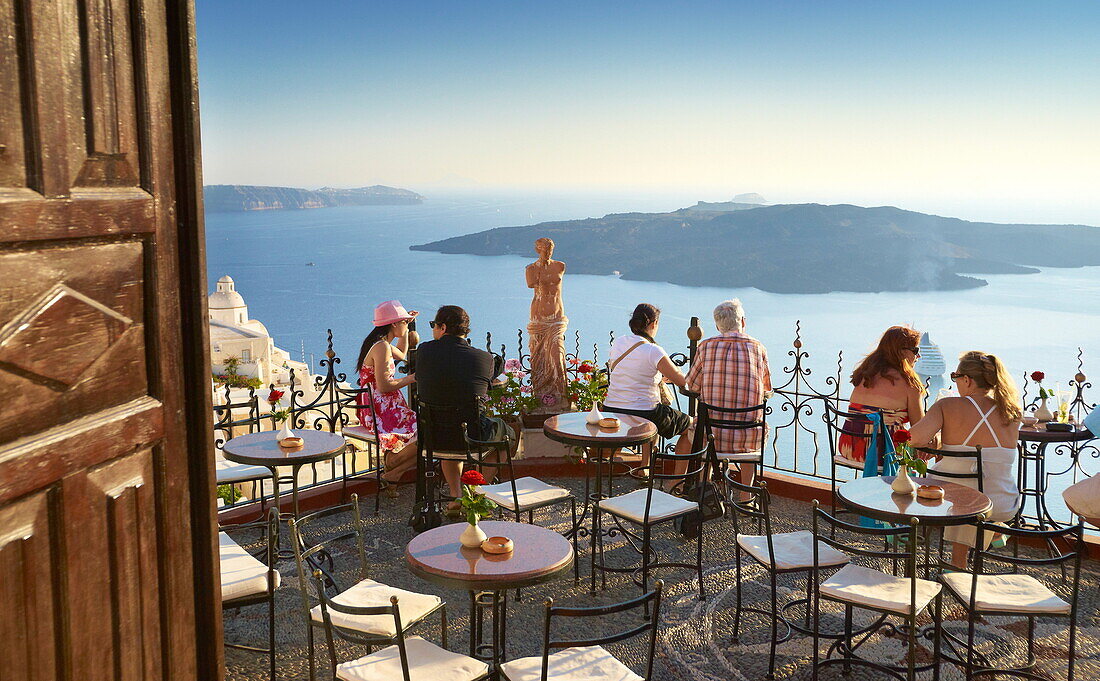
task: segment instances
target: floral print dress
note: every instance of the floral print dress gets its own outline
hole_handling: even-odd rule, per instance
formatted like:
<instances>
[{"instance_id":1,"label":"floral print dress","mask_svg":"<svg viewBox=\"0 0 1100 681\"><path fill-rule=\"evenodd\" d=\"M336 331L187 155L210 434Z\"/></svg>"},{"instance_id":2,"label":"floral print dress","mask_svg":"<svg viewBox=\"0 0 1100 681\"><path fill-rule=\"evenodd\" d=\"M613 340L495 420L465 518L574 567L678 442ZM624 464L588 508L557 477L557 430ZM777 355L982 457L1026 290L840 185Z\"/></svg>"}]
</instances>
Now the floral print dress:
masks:
<instances>
[{"instance_id":1,"label":"floral print dress","mask_svg":"<svg viewBox=\"0 0 1100 681\"><path fill-rule=\"evenodd\" d=\"M359 382L361 389L370 385L371 391L369 395L373 398L374 418L372 418L367 392L357 395L358 413L360 422L369 432L374 433L375 419L380 433L376 434L383 451L394 452L401 450L416 436L417 424L415 412L408 406L400 389L385 394L379 389L372 366L366 364L360 369ZM396 371L392 359L388 360L386 370L391 379Z\"/></svg>"}]
</instances>

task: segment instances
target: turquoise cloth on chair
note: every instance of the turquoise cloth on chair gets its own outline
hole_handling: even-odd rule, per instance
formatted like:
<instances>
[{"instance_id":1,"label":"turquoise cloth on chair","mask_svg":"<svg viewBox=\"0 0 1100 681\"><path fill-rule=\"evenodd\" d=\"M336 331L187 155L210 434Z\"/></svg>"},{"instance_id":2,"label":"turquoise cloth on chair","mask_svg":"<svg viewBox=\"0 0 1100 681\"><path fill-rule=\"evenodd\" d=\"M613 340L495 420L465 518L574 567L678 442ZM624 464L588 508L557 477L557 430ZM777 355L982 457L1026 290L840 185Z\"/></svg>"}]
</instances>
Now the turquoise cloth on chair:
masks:
<instances>
[{"instance_id":1,"label":"turquoise cloth on chair","mask_svg":"<svg viewBox=\"0 0 1100 681\"><path fill-rule=\"evenodd\" d=\"M872 432L867 448L863 473L863 477L877 477L881 475L896 475L898 468L895 456L895 450L893 440L885 424L883 413L873 412L866 414L872 425ZM860 525L864 527L887 527L885 523L869 518L860 516ZM883 460L880 474L879 467L879 439L884 440L883 455Z\"/></svg>"}]
</instances>

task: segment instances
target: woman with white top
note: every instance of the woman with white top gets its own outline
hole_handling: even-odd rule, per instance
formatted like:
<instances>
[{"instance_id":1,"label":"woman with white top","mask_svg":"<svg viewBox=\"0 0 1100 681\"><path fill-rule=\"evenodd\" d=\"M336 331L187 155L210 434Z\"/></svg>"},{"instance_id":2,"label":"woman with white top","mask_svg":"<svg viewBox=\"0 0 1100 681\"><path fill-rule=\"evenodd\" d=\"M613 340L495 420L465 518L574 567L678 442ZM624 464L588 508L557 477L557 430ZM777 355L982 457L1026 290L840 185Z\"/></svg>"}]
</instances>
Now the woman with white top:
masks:
<instances>
[{"instance_id":1,"label":"woman with white top","mask_svg":"<svg viewBox=\"0 0 1100 681\"><path fill-rule=\"evenodd\" d=\"M614 339L609 356L609 386L602 406L608 412L640 416L653 422L661 436L667 439L680 435L675 451L680 454L690 452L690 417L661 401L660 384L664 379L681 388L686 385L685 377L672 362L663 348L655 343L654 338L658 329L660 310L655 306L643 303L636 307L629 322L631 333ZM650 451L648 447L643 450L643 465L649 466Z\"/></svg>"},{"instance_id":2,"label":"woman with white top","mask_svg":"<svg viewBox=\"0 0 1100 681\"><path fill-rule=\"evenodd\" d=\"M1016 514L1021 498L1014 469L1017 453L1016 445L1022 412L1019 393L1004 364L994 355L973 351L961 355L957 371L950 373L960 396L941 398L911 430L913 446L923 446L933 441L937 433L941 435L944 451L969 451L981 445L983 493L993 502L988 521L998 522L1009 520ZM948 528L944 537L953 542L952 563L961 568L965 568L968 548L976 543L974 527ZM937 471L966 473L976 471L976 464L965 458L945 458L930 467L929 476ZM964 478L951 481L977 488L977 480ZM994 538L987 536L983 539L987 543Z\"/></svg>"}]
</instances>

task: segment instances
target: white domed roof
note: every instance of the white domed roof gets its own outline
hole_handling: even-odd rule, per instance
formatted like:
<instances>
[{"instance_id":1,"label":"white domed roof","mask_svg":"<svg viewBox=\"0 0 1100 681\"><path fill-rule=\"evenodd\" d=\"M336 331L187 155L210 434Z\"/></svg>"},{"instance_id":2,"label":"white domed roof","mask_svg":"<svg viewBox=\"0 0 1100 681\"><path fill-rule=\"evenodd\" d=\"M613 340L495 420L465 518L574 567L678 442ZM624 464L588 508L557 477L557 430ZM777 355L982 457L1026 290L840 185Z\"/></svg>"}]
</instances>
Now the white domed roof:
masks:
<instances>
[{"instance_id":1,"label":"white domed roof","mask_svg":"<svg viewBox=\"0 0 1100 681\"><path fill-rule=\"evenodd\" d=\"M223 275L218 281L218 283L224 283L233 284L234 280L228 275Z\"/></svg>"},{"instance_id":2,"label":"white domed roof","mask_svg":"<svg viewBox=\"0 0 1100 681\"><path fill-rule=\"evenodd\" d=\"M210 294L208 305L209 309L227 309L242 308L246 306L242 296L237 291L216 291Z\"/></svg>"}]
</instances>

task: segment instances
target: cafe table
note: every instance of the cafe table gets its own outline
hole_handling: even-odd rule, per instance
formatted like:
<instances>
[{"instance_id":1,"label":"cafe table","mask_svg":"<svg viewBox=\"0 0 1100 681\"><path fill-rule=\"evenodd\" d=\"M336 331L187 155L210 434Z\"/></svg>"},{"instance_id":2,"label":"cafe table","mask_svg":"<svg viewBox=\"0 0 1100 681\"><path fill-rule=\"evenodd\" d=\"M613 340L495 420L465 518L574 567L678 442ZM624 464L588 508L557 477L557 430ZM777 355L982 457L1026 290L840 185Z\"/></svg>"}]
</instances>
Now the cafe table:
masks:
<instances>
[{"instance_id":1,"label":"cafe table","mask_svg":"<svg viewBox=\"0 0 1100 681\"><path fill-rule=\"evenodd\" d=\"M573 546L565 537L551 530L530 524L488 520L478 523L488 537L505 537L513 541L513 549L510 553L497 554L463 546L458 538L468 524L464 522L448 524L419 533L407 545L405 556L408 569L420 578L444 587L468 592L471 612L470 656L491 664L495 671L506 658L506 630L507 590L532 586L555 580L571 568L574 560ZM484 614L487 610L492 620L488 642Z\"/></svg>"},{"instance_id":2,"label":"cafe table","mask_svg":"<svg viewBox=\"0 0 1100 681\"><path fill-rule=\"evenodd\" d=\"M1021 503L1013 523L1017 527L1035 526L1042 530L1062 527L1066 524L1053 519L1046 502L1049 476L1069 473L1077 464L1077 459L1080 449L1075 444L1097 437L1081 424L1072 424L1071 431L1047 431L1044 425L1020 426L1018 441L1019 445L1018 484L1021 496ZM1047 450L1052 444L1056 453L1066 448L1070 456L1069 465L1063 470L1052 473L1047 472ZM1027 514L1030 499L1034 508L1033 514Z\"/></svg>"}]
</instances>

